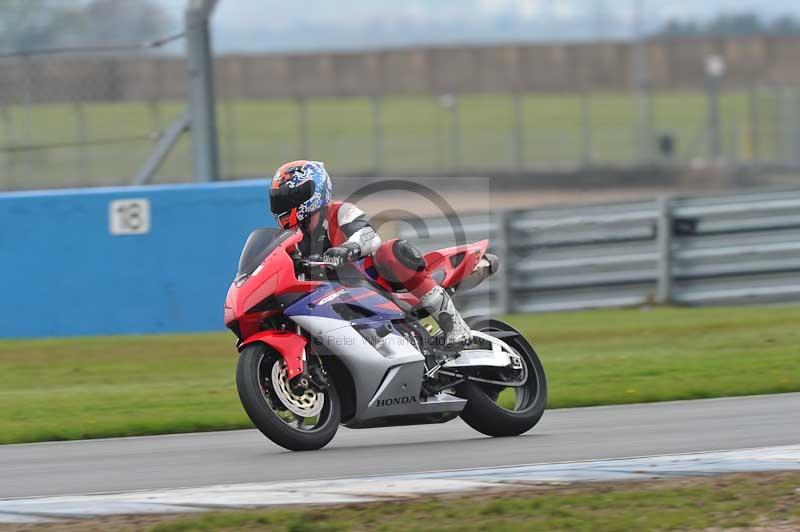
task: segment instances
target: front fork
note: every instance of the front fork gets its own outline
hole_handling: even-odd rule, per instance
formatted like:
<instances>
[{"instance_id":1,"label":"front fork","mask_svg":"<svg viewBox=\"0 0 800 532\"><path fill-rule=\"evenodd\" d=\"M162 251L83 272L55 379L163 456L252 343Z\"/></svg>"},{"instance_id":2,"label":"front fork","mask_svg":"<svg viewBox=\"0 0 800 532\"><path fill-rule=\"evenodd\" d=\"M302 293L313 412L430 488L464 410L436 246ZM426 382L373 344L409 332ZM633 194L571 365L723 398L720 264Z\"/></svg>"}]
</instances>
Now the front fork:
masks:
<instances>
[{"instance_id":1,"label":"front fork","mask_svg":"<svg viewBox=\"0 0 800 532\"><path fill-rule=\"evenodd\" d=\"M310 360L308 354L308 343L302 352L303 372L290 380L289 385L293 392L300 394L309 389L309 388L324 392L327 388L329 384L328 378L319 355L312 347L313 354ZM296 325L296 334L303 337L303 332L300 325Z\"/></svg>"}]
</instances>

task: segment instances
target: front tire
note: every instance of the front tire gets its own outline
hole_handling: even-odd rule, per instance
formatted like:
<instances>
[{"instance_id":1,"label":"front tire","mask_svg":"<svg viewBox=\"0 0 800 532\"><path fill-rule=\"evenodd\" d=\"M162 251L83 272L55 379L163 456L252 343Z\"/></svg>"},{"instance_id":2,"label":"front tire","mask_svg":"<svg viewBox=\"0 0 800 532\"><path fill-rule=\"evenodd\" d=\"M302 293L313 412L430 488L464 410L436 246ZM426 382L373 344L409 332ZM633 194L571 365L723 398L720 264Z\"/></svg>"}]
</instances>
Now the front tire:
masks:
<instances>
[{"instance_id":1,"label":"front tire","mask_svg":"<svg viewBox=\"0 0 800 532\"><path fill-rule=\"evenodd\" d=\"M324 391L314 395L292 396L285 380L285 367L282 357L264 344L257 343L246 347L241 353L237 364L236 384L241 403L252 422L266 437L278 445L293 451L318 450L328 444L337 432L341 417L341 407L335 387L332 383ZM305 407L312 416L304 417L295 412L302 412ZM321 404L314 404L318 400Z\"/></svg>"},{"instance_id":2,"label":"front tire","mask_svg":"<svg viewBox=\"0 0 800 532\"><path fill-rule=\"evenodd\" d=\"M520 355L527 367L528 381L519 389L514 389L513 408L507 408L501 403L509 398L503 396L504 390L498 386L471 381L467 381L456 388L457 395L469 400L461 414L462 419L474 429L484 434L495 437L516 436L525 433L537 424L545 411L547 399L547 385L545 372L541 362L533 347L522 334L502 339ZM518 332L514 327L500 320L481 317L474 317L466 320L471 329L482 332L503 331Z\"/></svg>"}]
</instances>

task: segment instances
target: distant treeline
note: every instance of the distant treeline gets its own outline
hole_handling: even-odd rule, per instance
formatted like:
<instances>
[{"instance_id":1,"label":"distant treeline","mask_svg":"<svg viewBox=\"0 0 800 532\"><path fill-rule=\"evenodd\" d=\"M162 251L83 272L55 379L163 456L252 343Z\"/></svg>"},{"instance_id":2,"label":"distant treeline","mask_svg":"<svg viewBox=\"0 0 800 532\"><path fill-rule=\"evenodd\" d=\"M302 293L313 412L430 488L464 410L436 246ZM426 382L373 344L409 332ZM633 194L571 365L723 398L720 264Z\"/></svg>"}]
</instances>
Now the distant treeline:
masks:
<instances>
[{"instance_id":1,"label":"distant treeline","mask_svg":"<svg viewBox=\"0 0 800 532\"><path fill-rule=\"evenodd\" d=\"M0 0L0 52L28 51L66 47L123 44L137 44L147 40L163 37L173 25L172 15L152 0L93 0L87 1L35 0Z\"/></svg>"},{"instance_id":2,"label":"distant treeline","mask_svg":"<svg viewBox=\"0 0 800 532\"><path fill-rule=\"evenodd\" d=\"M710 37L717 36L726 37L763 35L770 36L800 36L800 18L790 15L785 15L771 20L767 20L754 13L741 13L720 15L708 21L702 22L694 20L669 20L658 33L659 36L670 37Z\"/></svg>"}]
</instances>

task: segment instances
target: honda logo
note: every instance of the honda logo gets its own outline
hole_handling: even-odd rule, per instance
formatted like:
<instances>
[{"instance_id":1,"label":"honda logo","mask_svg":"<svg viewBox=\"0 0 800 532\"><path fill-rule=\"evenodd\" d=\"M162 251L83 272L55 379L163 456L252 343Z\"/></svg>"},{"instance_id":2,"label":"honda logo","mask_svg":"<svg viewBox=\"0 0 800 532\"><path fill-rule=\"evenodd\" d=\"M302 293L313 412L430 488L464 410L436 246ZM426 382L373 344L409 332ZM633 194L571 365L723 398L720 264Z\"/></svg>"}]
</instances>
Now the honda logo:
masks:
<instances>
[{"instance_id":1,"label":"honda logo","mask_svg":"<svg viewBox=\"0 0 800 532\"><path fill-rule=\"evenodd\" d=\"M382 407L415 403L417 402L416 397L412 396L406 396L404 397L400 397L384 399L377 399L375 406L378 407Z\"/></svg>"}]
</instances>

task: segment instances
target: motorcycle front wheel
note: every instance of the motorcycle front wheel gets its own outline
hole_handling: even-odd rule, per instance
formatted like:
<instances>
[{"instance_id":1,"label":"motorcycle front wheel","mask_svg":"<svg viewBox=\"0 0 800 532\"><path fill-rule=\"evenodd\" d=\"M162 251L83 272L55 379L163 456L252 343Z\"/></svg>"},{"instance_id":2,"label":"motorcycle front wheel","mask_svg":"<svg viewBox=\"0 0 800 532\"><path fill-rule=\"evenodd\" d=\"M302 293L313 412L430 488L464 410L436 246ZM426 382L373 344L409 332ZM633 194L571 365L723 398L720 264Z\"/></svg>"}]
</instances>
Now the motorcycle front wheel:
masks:
<instances>
[{"instance_id":1,"label":"motorcycle front wheel","mask_svg":"<svg viewBox=\"0 0 800 532\"><path fill-rule=\"evenodd\" d=\"M300 394L290 388L284 358L264 344L257 343L246 347L241 353L237 366L236 383L241 403L252 422L266 437L278 445L293 451L315 450L324 447L336 435L341 417L340 403L335 387L331 384L323 391L309 389Z\"/></svg>"},{"instance_id":2,"label":"motorcycle front wheel","mask_svg":"<svg viewBox=\"0 0 800 532\"><path fill-rule=\"evenodd\" d=\"M533 428L540 420L546 408L547 396L547 385L545 372L540 360L532 345L509 324L493 318L475 317L466 320L471 329L487 333L504 331L515 332L516 335L501 338L522 358L527 374L527 379L523 385L518 387L508 387L472 381L463 382L456 389L457 395L468 400L467 404L461 414L462 419L474 429L486 435L498 437L519 435ZM479 372L475 377L497 380L497 375L492 373L484 374Z\"/></svg>"}]
</instances>

